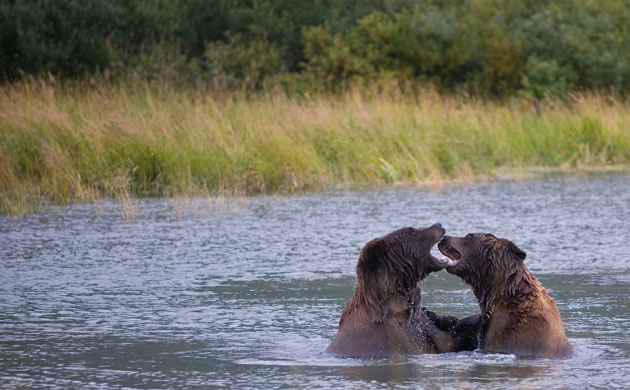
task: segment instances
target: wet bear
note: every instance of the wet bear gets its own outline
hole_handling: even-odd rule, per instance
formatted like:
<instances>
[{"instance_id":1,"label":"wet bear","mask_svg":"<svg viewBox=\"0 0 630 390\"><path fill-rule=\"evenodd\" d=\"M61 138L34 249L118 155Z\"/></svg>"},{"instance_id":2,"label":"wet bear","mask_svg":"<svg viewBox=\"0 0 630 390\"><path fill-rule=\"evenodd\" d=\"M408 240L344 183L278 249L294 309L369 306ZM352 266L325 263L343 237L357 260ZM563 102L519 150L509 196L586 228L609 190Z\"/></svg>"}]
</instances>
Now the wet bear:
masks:
<instances>
[{"instance_id":1,"label":"wet bear","mask_svg":"<svg viewBox=\"0 0 630 390\"><path fill-rule=\"evenodd\" d=\"M432 256L429 249L443 237L445 231L439 223L427 228L414 228L410 227L397 230L383 237L372 240L362 248L356 268L357 279L354 295L347 303L341 316L338 332L326 351L336 356L349 357L382 357L454 351L458 348L448 330L456 326L457 319L453 317L435 315L421 307L421 292L417 283L431 273L443 269L447 263Z\"/></svg>"},{"instance_id":2,"label":"wet bear","mask_svg":"<svg viewBox=\"0 0 630 390\"><path fill-rule=\"evenodd\" d=\"M441 252L452 260L446 269L450 273L457 275L470 285L479 303L482 332L480 348L487 352L509 353L525 357L564 357L572 354L572 347L564 332L562 320L556 304L525 264L526 253L509 240L498 238L491 234L477 233L461 237L444 237L438 246Z\"/></svg>"}]
</instances>

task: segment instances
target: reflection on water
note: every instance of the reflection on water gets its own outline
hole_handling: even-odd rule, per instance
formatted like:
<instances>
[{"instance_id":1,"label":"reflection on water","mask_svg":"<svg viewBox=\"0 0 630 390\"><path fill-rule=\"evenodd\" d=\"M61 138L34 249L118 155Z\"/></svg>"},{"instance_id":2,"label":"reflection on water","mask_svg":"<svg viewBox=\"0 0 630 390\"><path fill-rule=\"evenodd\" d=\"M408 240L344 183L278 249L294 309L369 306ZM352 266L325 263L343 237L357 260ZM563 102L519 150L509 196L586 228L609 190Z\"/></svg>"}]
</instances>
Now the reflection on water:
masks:
<instances>
[{"instance_id":1,"label":"reflection on water","mask_svg":"<svg viewBox=\"0 0 630 390\"><path fill-rule=\"evenodd\" d=\"M122 220L120 207L113 203L60 207L49 213L16 219L0 219L0 387L94 388L337 387L516 388L562 388L591 387L624 388L630 387L630 270L629 261L630 179L626 176L607 176L581 180L555 179L517 183L505 182L448 188L437 191L406 189L343 193L336 192L305 196L190 201L155 199L137 201L135 219ZM354 288L354 268L360 247L372 238L403 226L421 226L440 221L453 236L486 230L511 239L528 252L527 263L558 303L568 336L575 348L575 355L565 360L520 359L513 356L474 352L374 360L338 359L322 353L335 333L341 310ZM440 271L422 283L424 304L436 312L463 317L478 311L472 292L458 278Z\"/></svg>"}]
</instances>

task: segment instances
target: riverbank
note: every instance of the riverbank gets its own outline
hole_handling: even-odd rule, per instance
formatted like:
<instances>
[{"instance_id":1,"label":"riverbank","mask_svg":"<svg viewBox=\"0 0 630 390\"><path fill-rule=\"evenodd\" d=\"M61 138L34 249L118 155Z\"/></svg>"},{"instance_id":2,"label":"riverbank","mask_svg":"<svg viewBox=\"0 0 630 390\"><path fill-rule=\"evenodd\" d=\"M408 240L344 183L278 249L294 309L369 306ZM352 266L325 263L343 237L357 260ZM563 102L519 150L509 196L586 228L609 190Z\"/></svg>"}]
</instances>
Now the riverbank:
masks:
<instances>
[{"instance_id":1,"label":"riverbank","mask_svg":"<svg viewBox=\"0 0 630 390\"><path fill-rule=\"evenodd\" d=\"M289 96L277 91L246 97L235 94L180 90L168 85L57 84L53 82L33 81L0 86L0 214L28 213L47 203L63 203L113 197L123 201L137 196L248 195L264 193L295 193L329 188L387 184L414 185L495 178L508 171L517 172L529 167L565 169L630 165L630 104L611 95L575 94L564 100L489 102L478 99L442 96L432 92L406 93L397 90L355 90L340 94L315 96Z\"/></svg>"}]
</instances>

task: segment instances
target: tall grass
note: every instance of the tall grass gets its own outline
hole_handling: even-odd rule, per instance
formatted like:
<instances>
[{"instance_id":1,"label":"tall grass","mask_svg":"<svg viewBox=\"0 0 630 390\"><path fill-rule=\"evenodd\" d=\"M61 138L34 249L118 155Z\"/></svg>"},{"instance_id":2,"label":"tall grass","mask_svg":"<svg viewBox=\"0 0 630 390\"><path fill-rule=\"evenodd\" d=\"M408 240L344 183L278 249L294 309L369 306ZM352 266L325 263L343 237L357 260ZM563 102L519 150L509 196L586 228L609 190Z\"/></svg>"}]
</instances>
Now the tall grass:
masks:
<instances>
[{"instance_id":1,"label":"tall grass","mask_svg":"<svg viewBox=\"0 0 630 390\"><path fill-rule=\"evenodd\" d=\"M115 197L123 201L133 196L156 195L289 193L324 189L332 186L392 183L410 184L471 179L491 175L496 168L583 166L630 163L630 105L609 95L590 94L570 96L567 101L552 100L535 103L519 100L501 103L437 95L431 92L405 93L395 88L380 90L355 89L338 95L290 96L280 92L270 92L248 97L235 94L182 90L166 85L64 84L34 80L0 86L0 213L26 213L44 202L90 201L102 197Z\"/></svg>"}]
</instances>

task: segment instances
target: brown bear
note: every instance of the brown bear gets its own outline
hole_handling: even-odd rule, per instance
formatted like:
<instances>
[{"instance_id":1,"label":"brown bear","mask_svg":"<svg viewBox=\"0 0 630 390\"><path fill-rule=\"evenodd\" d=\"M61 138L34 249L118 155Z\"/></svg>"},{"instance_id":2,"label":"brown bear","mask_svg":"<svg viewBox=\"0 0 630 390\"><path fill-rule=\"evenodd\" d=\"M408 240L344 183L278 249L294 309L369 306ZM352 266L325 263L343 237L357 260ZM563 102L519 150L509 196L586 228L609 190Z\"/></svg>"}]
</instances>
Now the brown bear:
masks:
<instances>
[{"instance_id":1,"label":"brown bear","mask_svg":"<svg viewBox=\"0 0 630 390\"><path fill-rule=\"evenodd\" d=\"M347 303L341 316L338 332L326 351L336 356L370 358L453 351L457 349L456 341L449 332L457 322L457 318L446 316L438 316L421 307L421 292L417 283L426 277L429 273L443 269L448 262L431 256L430 250L443 236L445 231L439 223L426 228L403 228L369 242L362 248L356 268L356 285L354 295Z\"/></svg>"},{"instance_id":2,"label":"brown bear","mask_svg":"<svg viewBox=\"0 0 630 390\"><path fill-rule=\"evenodd\" d=\"M452 260L447 267L447 272L457 275L471 286L481 308L481 339L479 347L486 352L508 353L524 357L566 357L572 353L572 347L565 334L560 313L554 301L524 263L526 253L509 240L496 237L486 233L477 233L459 237L445 237L438 245L439 250Z\"/></svg>"}]
</instances>

